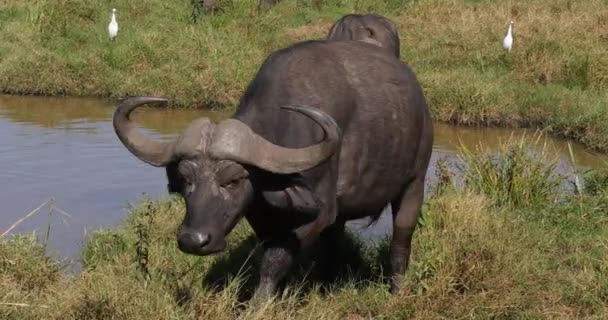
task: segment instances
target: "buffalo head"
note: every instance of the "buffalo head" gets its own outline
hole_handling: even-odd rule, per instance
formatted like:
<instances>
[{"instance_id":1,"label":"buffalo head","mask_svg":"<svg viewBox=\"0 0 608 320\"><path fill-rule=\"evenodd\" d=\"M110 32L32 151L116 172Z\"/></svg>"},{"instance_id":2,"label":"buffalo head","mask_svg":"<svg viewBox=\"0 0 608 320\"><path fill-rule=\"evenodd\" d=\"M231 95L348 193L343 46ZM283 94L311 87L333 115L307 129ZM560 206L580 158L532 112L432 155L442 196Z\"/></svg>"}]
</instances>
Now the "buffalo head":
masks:
<instances>
[{"instance_id":1,"label":"buffalo head","mask_svg":"<svg viewBox=\"0 0 608 320\"><path fill-rule=\"evenodd\" d=\"M342 17L333 24L327 36L327 40L354 40L366 42L385 48L394 54L398 59L400 56L400 41L396 26L387 18L381 15L375 14L349 14Z\"/></svg>"},{"instance_id":2,"label":"buffalo head","mask_svg":"<svg viewBox=\"0 0 608 320\"><path fill-rule=\"evenodd\" d=\"M298 112L310 118L322 127L326 135L325 139L317 144L302 148L286 148L274 144L252 131L250 127L237 119L230 118L214 124L208 118L199 118L190 123L178 138L169 142L155 141L138 132L130 118L131 112L139 106L149 103L167 102L165 99L152 97L136 97L123 100L115 112L113 118L114 129L120 140L131 153L141 160L153 166L166 168L169 192L180 194L185 200L186 212L178 234L178 246L183 252L200 255L215 253L225 248L225 237L244 214L253 200L255 187L249 175L258 169L275 174L289 174L303 171L315 167L329 158L337 150L339 141L339 129L332 117L317 109L293 106L286 106L281 108Z\"/></svg>"}]
</instances>

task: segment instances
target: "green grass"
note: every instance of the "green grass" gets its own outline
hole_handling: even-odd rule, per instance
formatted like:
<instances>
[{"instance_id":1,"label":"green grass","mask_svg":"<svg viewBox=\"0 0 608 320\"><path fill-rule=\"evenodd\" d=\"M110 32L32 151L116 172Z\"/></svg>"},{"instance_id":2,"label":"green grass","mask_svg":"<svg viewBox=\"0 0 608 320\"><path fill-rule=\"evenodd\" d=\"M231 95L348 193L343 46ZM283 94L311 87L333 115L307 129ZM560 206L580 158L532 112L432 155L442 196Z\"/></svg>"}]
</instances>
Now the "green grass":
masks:
<instances>
[{"instance_id":1,"label":"green grass","mask_svg":"<svg viewBox=\"0 0 608 320\"><path fill-rule=\"evenodd\" d=\"M42 245L32 237L22 236L0 241L0 319L368 319L605 319L608 315L608 176L604 169L589 173L582 194L562 193L557 202L554 183L543 183L538 179L554 176L552 161L542 154L526 153L530 139L521 144L507 142L499 155L488 155L482 150L465 150L462 157L466 165L460 167L466 177L462 186L454 186L450 170L444 169L441 190L426 202L419 228L415 235L410 268L406 275L406 284L398 295L390 296L383 272L387 255L386 242L375 247L359 243L348 235L343 239L338 252L342 276L331 282L322 282L316 272L310 256L302 257L275 299L257 309L248 305L247 300L254 288L260 255L255 238L246 224L242 222L229 237L229 250L216 256L200 258L181 253L176 246L176 231L184 212L182 201L175 197L154 202L146 200L131 209L127 221L117 229L100 230L89 238L82 252L83 272L70 275L63 273L60 263L45 256ZM493 180L505 180L500 183L486 183Z\"/></svg>"},{"instance_id":2,"label":"green grass","mask_svg":"<svg viewBox=\"0 0 608 320\"><path fill-rule=\"evenodd\" d=\"M427 95L434 119L468 125L538 126L555 135L572 138L596 149L608 151L608 55L608 39L605 31L608 26L608 4L605 0L447 1L430 0L404 1L356 0L322 0L316 1L284 0L268 11L258 12L256 1L230 0L219 1L223 9L207 16L199 16L195 24L192 19L192 1L183 0L170 2L155 0L137 1L36 1L2 1L0 8L0 92L27 94L107 96L116 97L145 94L171 97L177 106L210 106L233 107L266 56L271 52L299 40L324 37L330 25L343 14L357 12L379 12L393 19L398 25L402 43L402 59L415 69ZM111 7L117 7L120 30L116 44L107 39L107 26ZM507 23L512 17L514 21L514 49L509 55L500 47Z\"/></svg>"}]
</instances>

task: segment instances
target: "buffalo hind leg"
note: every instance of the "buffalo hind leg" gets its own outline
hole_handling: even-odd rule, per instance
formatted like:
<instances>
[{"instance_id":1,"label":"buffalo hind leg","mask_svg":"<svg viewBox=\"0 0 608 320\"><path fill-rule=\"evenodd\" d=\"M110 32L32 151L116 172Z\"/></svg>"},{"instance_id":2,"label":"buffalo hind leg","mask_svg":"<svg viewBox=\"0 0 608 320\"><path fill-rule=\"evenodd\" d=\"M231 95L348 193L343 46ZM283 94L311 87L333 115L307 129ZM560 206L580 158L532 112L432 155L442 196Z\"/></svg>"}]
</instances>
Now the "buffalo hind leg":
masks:
<instances>
[{"instance_id":1,"label":"buffalo hind leg","mask_svg":"<svg viewBox=\"0 0 608 320\"><path fill-rule=\"evenodd\" d=\"M406 188L401 197L392 201L393 221L393 234L390 246L390 293L397 293L402 285L404 274L408 269L412 238L414 233L422 205L424 193L424 177L413 180Z\"/></svg>"}]
</instances>

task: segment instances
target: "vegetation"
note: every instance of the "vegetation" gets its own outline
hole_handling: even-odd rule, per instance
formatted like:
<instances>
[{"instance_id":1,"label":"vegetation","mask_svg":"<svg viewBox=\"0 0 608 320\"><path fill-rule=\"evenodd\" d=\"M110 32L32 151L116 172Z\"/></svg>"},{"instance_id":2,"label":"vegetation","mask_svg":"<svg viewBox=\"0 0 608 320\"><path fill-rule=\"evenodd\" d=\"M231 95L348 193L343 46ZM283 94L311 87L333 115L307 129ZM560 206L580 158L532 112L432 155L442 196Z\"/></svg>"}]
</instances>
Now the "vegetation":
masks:
<instances>
[{"instance_id":1,"label":"vegetation","mask_svg":"<svg viewBox=\"0 0 608 320\"><path fill-rule=\"evenodd\" d=\"M8 93L57 95L85 95L117 97L142 94L168 96L179 106L234 106L245 87L269 53L299 40L324 37L332 23L343 14L355 12L379 12L393 19L398 25L402 42L402 58L414 68L426 92L434 117L438 120L470 125L537 126L554 134L575 139L597 149L608 150L608 89L608 39L605 31L608 26L608 5L605 0L528 0L524 1L462 0L420 0L416 1L378 0L318 0L312 1L284 0L269 9L260 9L257 1L228 0L216 1L219 8L206 16L194 7L199 1L89 1L22 0L0 2L0 91ZM117 7L120 31L116 42L108 41L107 28L111 7ZM508 55L500 45L510 18L515 21L513 50Z\"/></svg>"},{"instance_id":2,"label":"vegetation","mask_svg":"<svg viewBox=\"0 0 608 320\"><path fill-rule=\"evenodd\" d=\"M527 139L523 135L519 142L511 139L502 144L498 155L479 156L479 152L473 152L464 145L461 146L461 157L467 167L464 171L466 173L464 177L465 183L475 191L485 194L495 201L496 205L510 205L518 207L537 207L553 203L560 197L559 188L564 180L564 176L556 175L557 158L553 159L546 153L546 149L539 145L542 135L538 133L534 139ZM533 161L535 156L542 161ZM536 155L531 154L535 150L539 150Z\"/></svg>"},{"instance_id":3,"label":"vegetation","mask_svg":"<svg viewBox=\"0 0 608 320\"><path fill-rule=\"evenodd\" d=\"M45 256L44 247L34 236L0 237L0 319L404 319L608 319L608 168L587 173L582 193L564 191L565 178L555 174L555 161L545 153L532 153L527 147L541 142L537 136L533 140L507 141L499 155L461 148L463 182L458 186L446 163L440 164L434 195L427 202L417 231L406 285L397 296L389 296L383 274L386 258L386 242L375 248L347 236L342 242L341 276L330 283L319 280L313 257L303 257L274 301L255 307L246 304L256 281L257 243L246 223L240 224L230 237L230 249L218 256L201 258L183 254L175 247L175 233L183 212L183 201L173 198L155 202L147 200L132 209L127 222L118 229L97 231L88 241L82 252L83 271L77 274L64 273L64 262ZM192 5L201 1L140 1L24 0L0 2L0 92L23 94L120 96L141 94L171 96L177 106L233 106L267 54L298 40L324 37L330 25L343 13L376 11L396 21L402 38L402 58L416 70L436 120L472 125L538 126L553 134L569 137L601 150L608 150L608 37L608 5L605 0L498 1L488 0L385 0L283 0L267 10L258 10L257 1L217 0L218 7L205 16ZM106 30L111 7L117 7L120 31L116 42L109 42ZM515 21L513 49L509 55L499 46L510 17Z\"/></svg>"},{"instance_id":4,"label":"vegetation","mask_svg":"<svg viewBox=\"0 0 608 320\"><path fill-rule=\"evenodd\" d=\"M463 150L461 172L466 178L462 187L455 184L450 169L445 164L439 172L441 187L426 203L414 242L411 267L406 276L407 284L397 296L388 295L388 285L382 275L386 252L386 242L375 248L345 236L340 252L342 276L328 283L317 278L312 257L302 259L275 300L256 307L246 303L254 286L259 254L254 236L244 222L229 238L230 250L217 256L201 258L182 254L175 246L175 233L183 213L182 201L174 198L156 202L146 200L132 209L127 221L120 229L99 231L89 239L82 254L84 270L76 275L61 274L61 264L45 256L41 246L33 238L22 236L0 241L0 319L367 319L605 319L608 314L608 171L591 172L588 185L580 194L556 193L554 182L542 183L539 179L552 176L552 160L541 154L527 152L528 140L521 143L508 143L499 155L488 154L480 150Z\"/></svg>"}]
</instances>

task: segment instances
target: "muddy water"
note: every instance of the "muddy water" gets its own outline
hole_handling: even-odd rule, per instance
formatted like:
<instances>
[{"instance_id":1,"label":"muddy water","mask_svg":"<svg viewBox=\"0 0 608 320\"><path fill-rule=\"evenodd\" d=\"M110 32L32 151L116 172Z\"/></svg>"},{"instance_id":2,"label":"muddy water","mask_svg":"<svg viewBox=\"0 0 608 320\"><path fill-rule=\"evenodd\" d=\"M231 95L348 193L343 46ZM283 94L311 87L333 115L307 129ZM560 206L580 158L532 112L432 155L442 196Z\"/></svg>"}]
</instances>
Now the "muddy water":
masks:
<instances>
[{"instance_id":1,"label":"muddy water","mask_svg":"<svg viewBox=\"0 0 608 320\"><path fill-rule=\"evenodd\" d=\"M53 219L49 248L55 254L77 258L80 247L87 234L93 230L118 224L125 218L128 204L138 202L144 193L154 198L166 195L166 181L164 170L146 165L130 154L119 141L113 130L111 118L115 106L113 102L96 99L69 98L27 97L0 95L0 202L2 206L0 213L0 233L49 198L54 197L56 206L71 215L63 221L57 217ZM511 134L519 135L531 132L523 130L464 128L435 124L435 148L427 183L432 184L434 180L434 163L440 157L446 156L454 158L460 141L471 148L481 142L487 147L494 148ZM222 113L197 110L163 110L151 108L136 111L135 119L144 133L154 138L170 139L194 117L205 116L218 120L228 115ZM582 168L592 168L600 166L608 157L589 152L579 145L573 145L577 164ZM42 237L46 230L47 218L44 213L28 218L10 233L35 232ZM561 157L560 170L566 173L571 172L567 147L564 141L549 139L549 148ZM389 216L386 211L381 220L374 227L361 231L364 238L383 236L390 228ZM360 229L362 222L353 222L351 228Z\"/></svg>"}]
</instances>

